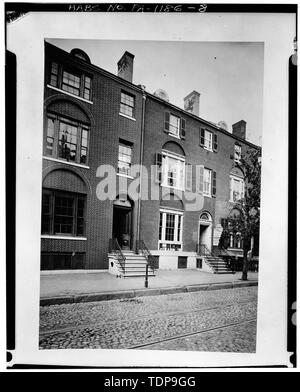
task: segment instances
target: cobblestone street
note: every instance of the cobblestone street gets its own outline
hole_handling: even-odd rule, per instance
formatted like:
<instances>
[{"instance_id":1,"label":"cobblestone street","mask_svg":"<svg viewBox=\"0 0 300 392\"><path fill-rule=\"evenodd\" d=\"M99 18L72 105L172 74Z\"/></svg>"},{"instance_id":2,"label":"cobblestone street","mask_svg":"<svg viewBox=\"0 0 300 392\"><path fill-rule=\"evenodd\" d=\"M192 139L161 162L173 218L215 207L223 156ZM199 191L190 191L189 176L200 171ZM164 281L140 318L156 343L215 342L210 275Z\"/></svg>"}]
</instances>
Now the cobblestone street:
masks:
<instances>
[{"instance_id":1,"label":"cobblestone street","mask_svg":"<svg viewBox=\"0 0 300 392\"><path fill-rule=\"evenodd\" d=\"M256 336L257 287L245 287L232 289L205 291L190 293L137 297L130 299L124 299L95 302L42 306L40 312L40 349L88 348L166 350L210 351L245 352L255 352Z\"/></svg>"}]
</instances>

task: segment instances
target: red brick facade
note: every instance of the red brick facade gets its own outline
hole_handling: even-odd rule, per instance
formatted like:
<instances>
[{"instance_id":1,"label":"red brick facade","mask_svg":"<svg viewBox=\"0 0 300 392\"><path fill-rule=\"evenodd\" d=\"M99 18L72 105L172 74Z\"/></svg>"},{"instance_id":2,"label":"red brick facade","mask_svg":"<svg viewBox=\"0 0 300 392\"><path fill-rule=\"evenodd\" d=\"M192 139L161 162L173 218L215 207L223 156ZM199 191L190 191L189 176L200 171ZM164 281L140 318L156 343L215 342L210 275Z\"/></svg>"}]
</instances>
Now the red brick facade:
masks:
<instances>
[{"instance_id":1,"label":"red brick facade","mask_svg":"<svg viewBox=\"0 0 300 392\"><path fill-rule=\"evenodd\" d=\"M140 163L141 149L141 138L143 134L143 165L150 169L155 163L155 154L159 153L167 142L178 143L184 152L186 164L202 165L216 172L216 197L204 197L204 204L201 211L183 211L182 244L182 252L195 252L198 239L199 219L201 212L206 211L212 216L213 233L222 218L226 218L233 205L229 202L230 186L230 172L235 167L234 156L234 145L237 141L242 146L242 154L248 149L257 147L213 125L170 104L123 79L73 56L47 43L45 49L45 121L44 140L46 140L47 112L89 125L88 154L87 162L83 164L62 160L55 156L47 156L44 145L43 168L43 188L63 191L83 195L85 199L84 224L84 235L77 238L62 236L42 234L41 246L43 267L43 260L51 255L66 254L74 258L78 253L83 257L77 267L69 268L108 269L108 256L109 240L112 236L113 214L113 200L100 201L97 197L96 190L100 180L97 176L97 170L100 165L110 165L117 168L119 139L131 144L132 152L132 165ZM50 73L52 61L80 72L88 74L92 81L92 95L90 101L68 94L64 91L50 86ZM160 201L142 200L140 207L140 236L151 250L158 250L158 241ZM164 131L165 111L185 119L185 138L174 138ZM121 90L135 97L134 120L119 114ZM218 142L217 151L208 151L201 146L199 140L201 126L217 135ZM132 245L138 234L138 202L134 202L132 220ZM150 178L148 184L150 190Z\"/></svg>"}]
</instances>

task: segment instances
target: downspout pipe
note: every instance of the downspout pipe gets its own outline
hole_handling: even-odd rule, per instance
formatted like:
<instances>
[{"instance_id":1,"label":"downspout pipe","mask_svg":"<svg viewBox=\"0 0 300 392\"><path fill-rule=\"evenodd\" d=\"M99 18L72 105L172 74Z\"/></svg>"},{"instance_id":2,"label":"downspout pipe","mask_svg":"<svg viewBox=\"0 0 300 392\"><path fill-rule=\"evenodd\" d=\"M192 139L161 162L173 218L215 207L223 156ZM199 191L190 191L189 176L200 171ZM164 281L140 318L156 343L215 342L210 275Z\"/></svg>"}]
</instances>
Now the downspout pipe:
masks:
<instances>
[{"instance_id":1,"label":"downspout pipe","mask_svg":"<svg viewBox=\"0 0 300 392\"><path fill-rule=\"evenodd\" d=\"M136 252L138 253L139 249L138 248L138 244L141 238L140 237L140 232L141 212L141 208L142 186L142 177L143 165L144 149L144 145L145 123L145 112L146 98L145 87L141 85L142 91L142 112L141 131L140 152L140 167L139 194L138 200L137 223L137 228L136 241L137 239L136 246Z\"/></svg>"}]
</instances>

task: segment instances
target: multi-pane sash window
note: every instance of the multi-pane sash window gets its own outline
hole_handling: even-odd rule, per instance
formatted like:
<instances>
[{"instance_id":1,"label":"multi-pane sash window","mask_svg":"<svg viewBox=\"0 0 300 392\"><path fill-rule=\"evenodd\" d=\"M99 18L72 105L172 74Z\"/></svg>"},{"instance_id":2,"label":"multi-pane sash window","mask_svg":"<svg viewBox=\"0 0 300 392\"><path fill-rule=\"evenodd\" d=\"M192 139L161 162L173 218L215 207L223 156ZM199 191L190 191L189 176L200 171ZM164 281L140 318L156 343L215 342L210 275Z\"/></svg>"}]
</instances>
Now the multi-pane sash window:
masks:
<instances>
[{"instance_id":1,"label":"multi-pane sash window","mask_svg":"<svg viewBox=\"0 0 300 392\"><path fill-rule=\"evenodd\" d=\"M185 159L182 157L178 157L169 153L163 152L162 157L162 186L172 187L177 189L184 190L185 180Z\"/></svg>"},{"instance_id":2,"label":"multi-pane sash window","mask_svg":"<svg viewBox=\"0 0 300 392\"><path fill-rule=\"evenodd\" d=\"M131 95L122 91L121 93L120 112L121 113L126 115L130 117L134 117L135 100L134 96Z\"/></svg>"},{"instance_id":3,"label":"multi-pane sash window","mask_svg":"<svg viewBox=\"0 0 300 392\"><path fill-rule=\"evenodd\" d=\"M231 175L230 178L230 201L233 202L237 202L241 200L244 196L244 181L242 178L235 176Z\"/></svg>"},{"instance_id":4,"label":"multi-pane sash window","mask_svg":"<svg viewBox=\"0 0 300 392\"><path fill-rule=\"evenodd\" d=\"M242 249L243 247L243 240L240 233L230 233L230 240L229 247L231 248L238 249Z\"/></svg>"},{"instance_id":5,"label":"multi-pane sash window","mask_svg":"<svg viewBox=\"0 0 300 392\"><path fill-rule=\"evenodd\" d=\"M129 176L131 175L131 169L132 151L132 147L131 145L120 142L119 145L118 164L118 173L123 174Z\"/></svg>"},{"instance_id":6,"label":"multi-pane sash window","mask_svg":"<svg viewBox=\"0 0 300 392\"><path fill-rule=\"evenodd\" d=\"M165 210L160 211L159 236L159 249L164 250L182 250L182 213Z\"/></svg>"},{"instance_id":7,"label":"multi-pane sash window","mask_svg":"<svg viewBox=\"0 0 300 392\"><path fill-rule=\"evenodd\" d=\"M203 194L206 196L211 196L211 175L212 171L209 169L204 168L203 175Z\"/></svg>"},{"instance_id":8,"label":"multi-pane sash window","mask_svg":"<svg viewBox=\"0 0 300 392\"><path fill-rule=\"evenodd\" d=\"M172 114L170 114L169 131L169 133L178 137L179 137L180 127L180 117L178 117Z\"/></svg>"},{"instance_id":9,"label":"multi-pane sash window","mask_svg":"<svg viewBox=\"0 0 300 392\"><path fill-rule=\"evenodd\" d=\"M238 163L240 163L241 157L241 146L237 144L235 144L234 147L234 161Z\"/></svg>"},{"instance_id":10,"label":"multi-pane sash window","mask_svg":"<svg viewBox=\"0 0 300 392\"><path fill-rule=\"evenodd\" d=\"M206 130L205 129L204 138L204 148L208 149L208 150L212 151L212 139L213 135L212 132L210 132Z\"/></svg>"},{"instance_id":11,"label":"multi-pane sash window","mask_svg":"<svg viewBox=\"0 0 300 392\"><path fill-rule=\"evenodd\" d=\"M218 148L218 137L217 133L214 133L205 129L206 128L200 128L199 133L200 139L199 141L201 146L207 150L217 152Z\"/></svg>"},{"instance_id":12,"label":"multi-pane sash window","mask_svg":"<svg viewBox=\"0 0 300 392\"><path fill-rule=\"evenodd\" d=\"M77 71L66 69L61 65L53 61L51 64L50 85L65 91L73 95L89 100L91 100L91 78L81 71L77 70Z\"/></svg>"},{"instance_id":13,"label":"multi-pane sash window","mask_svg":"<svg viewBox=\"0 0 300 392\"><path fill-rule=\"evenodd\" d=\"M54 190L43 189L42 200L42 234L57 235L80 236L84 236L84 220L85 198L83 195L75 194L67 192L63 192Z\"/></svg>"},{"instance_id":14,"label":"multi-pane sash window","mask_svg":"<svg viewBox=\"0 0 300 392\"><path fill-rule=\"evenodd\" d=\"M83 164L87 164L88 144L88 138L89 128L87 125L56 115L49 113L47 117L46 132L45 155L60 159Z\"/></svg>"},{"instance_id":15,"label":"multi-pane sash window","mask_svg":"<svg viewBox=\"0 0 300 392\"><path fill-rule=\"evenodd\" d=\"M62 88L63 90L75 95L79 96L80 94L80 78L79 76L72 73L71 72L63 71Z\"/></svg>"},{"instance_id":16,"label":"multi-pane sash window","mask_svg":"<svg viewBox=\"0 0 300 392\"><path fill-rule=\"evenodd\" d=\"M164 131L169 134L169 135L174 136L177 138L185 139L186 135L186 120L167 111L166 110L164 117Z\"/></svg>"}]
</instances>

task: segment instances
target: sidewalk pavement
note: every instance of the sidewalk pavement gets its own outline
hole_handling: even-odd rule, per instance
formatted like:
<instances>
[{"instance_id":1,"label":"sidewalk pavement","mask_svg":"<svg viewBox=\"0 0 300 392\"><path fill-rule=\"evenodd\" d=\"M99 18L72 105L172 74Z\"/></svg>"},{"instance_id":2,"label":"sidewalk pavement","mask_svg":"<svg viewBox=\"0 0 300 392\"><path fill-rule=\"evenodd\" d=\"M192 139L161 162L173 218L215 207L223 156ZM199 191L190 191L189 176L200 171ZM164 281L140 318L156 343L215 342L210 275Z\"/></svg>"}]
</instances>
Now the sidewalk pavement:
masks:
<instances>
[{"instance_id":1,"label":"sidewalk pavement","mask_svg":"<svg viewBox=\"0 0 300 392\"><path fill-rule=\"evenodd\" d=\"M248 281L241 281L241 272L233 274L213 274L197 270L158 270L155 272L156 276L148 278L148 288L145 288L145 277L117 278L107 272L77 272L41 274L40 293L40 305L47 305L80 302L86 302L124 298L132 298L137 296L154 295L189 292L195 291L221 289L239 287L256 286L258 283L258 273L254 272L248 272Z\"/></svg>"}]
</instances>

